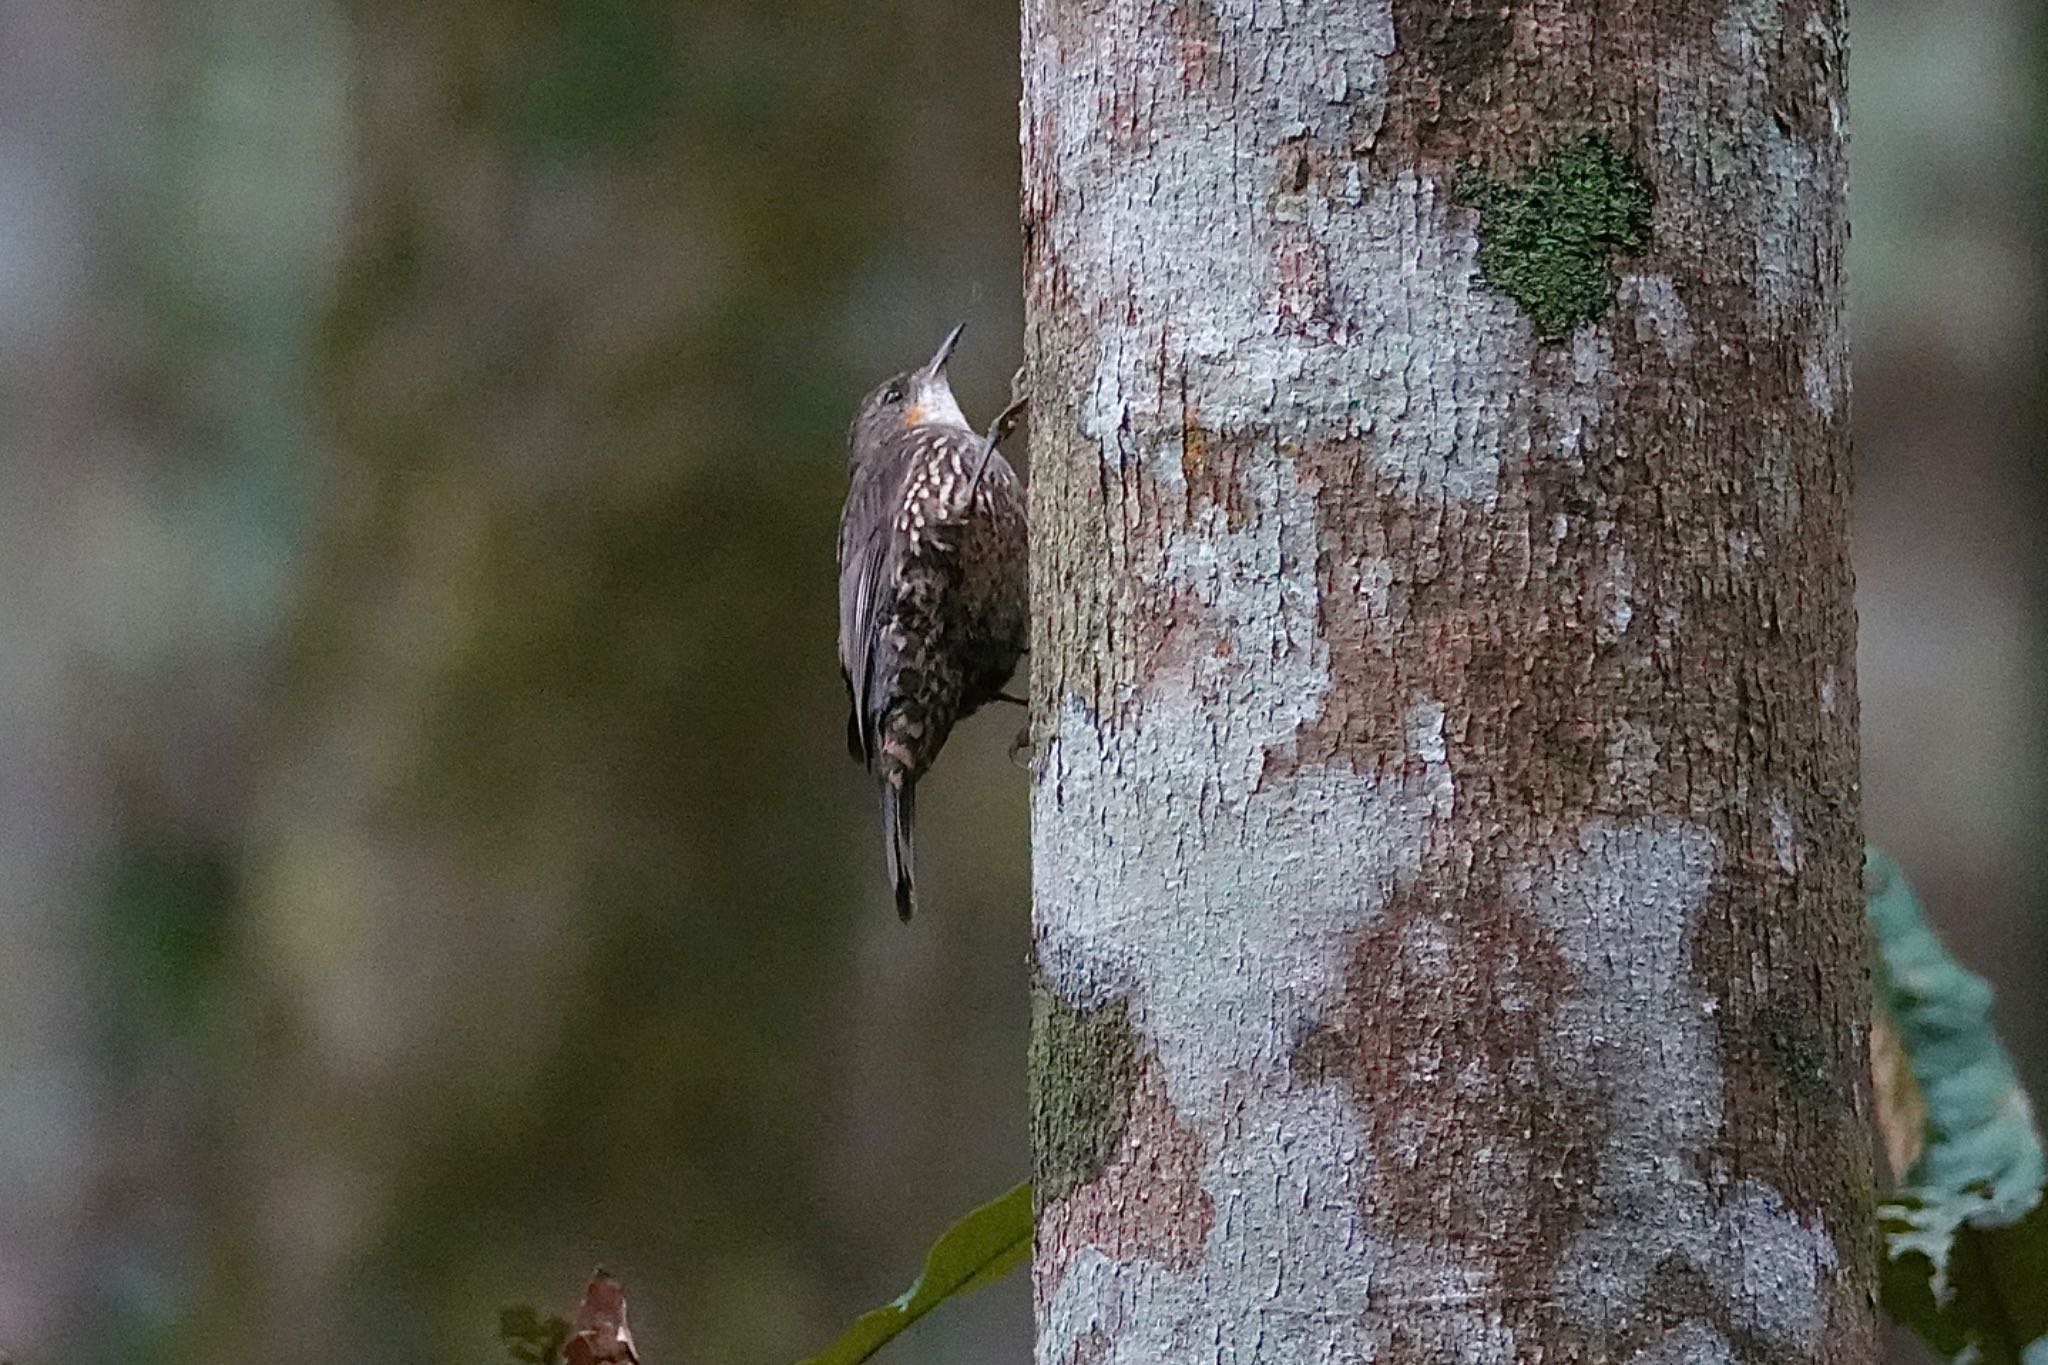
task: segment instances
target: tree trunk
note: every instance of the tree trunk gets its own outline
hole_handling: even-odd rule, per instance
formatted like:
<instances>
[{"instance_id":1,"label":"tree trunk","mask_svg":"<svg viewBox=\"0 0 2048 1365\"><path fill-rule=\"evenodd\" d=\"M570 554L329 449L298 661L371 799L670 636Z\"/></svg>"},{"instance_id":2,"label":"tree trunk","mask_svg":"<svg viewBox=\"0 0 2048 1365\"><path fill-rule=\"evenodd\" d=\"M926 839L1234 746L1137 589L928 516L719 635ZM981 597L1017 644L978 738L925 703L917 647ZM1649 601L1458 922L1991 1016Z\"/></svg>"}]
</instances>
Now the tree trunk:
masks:
<instances>
[{"instance_id":1,"label":"tree trunk","mask_svg":"<svg viewBox=\"0 0 2048 1365\"><path fill-rule=\"evenodd\" d=\"M1499 5L1026 0L1024 36L1028 349L1034 389L1035 711L1043 746L1034 794L1038 1358L1040 1362L1865 1361L1874 1348L1862 928L1843 323L1843 15L1836 3Z\"/></svg>"}]
</instances>

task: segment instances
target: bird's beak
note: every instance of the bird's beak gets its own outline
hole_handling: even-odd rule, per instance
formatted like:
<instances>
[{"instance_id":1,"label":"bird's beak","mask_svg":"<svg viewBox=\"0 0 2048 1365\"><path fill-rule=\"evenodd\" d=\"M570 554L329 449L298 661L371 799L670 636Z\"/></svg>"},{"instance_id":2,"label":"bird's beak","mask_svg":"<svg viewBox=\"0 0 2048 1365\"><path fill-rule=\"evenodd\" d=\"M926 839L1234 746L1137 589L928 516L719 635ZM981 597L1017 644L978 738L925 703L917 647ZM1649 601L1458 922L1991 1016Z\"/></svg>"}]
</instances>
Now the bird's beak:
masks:
<instances>
[{"instance_id":1,"label":"bird's beak","mask_svg":"<svg viewBox=\"0 0 2048 1365\"><path fill-rule=\"evenodd\" d=\"M925 374L930 377L936 377L942 374L964 330L965 323L961 323L955 326L947 336L929 362L923 368Z\"/></svg>"}]
</instances>

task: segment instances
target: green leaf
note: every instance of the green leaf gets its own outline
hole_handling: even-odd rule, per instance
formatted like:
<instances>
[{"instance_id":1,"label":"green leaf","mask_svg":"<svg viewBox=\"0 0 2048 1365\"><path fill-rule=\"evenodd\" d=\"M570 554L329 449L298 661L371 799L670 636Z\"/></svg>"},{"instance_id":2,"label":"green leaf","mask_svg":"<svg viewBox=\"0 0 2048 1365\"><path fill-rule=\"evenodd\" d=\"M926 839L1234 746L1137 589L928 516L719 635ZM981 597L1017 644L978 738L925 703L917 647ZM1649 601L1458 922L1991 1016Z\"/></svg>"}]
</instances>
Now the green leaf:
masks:
<instances>
[{"instance_id":1,"label":"green leaf","mask_svg":"<svg viewBox=\"0 0 2048 1365\"><path fill-rule=\"evenodd\" d=\"M1872 850L1866 868L1868 911L1879 948L1878 1001L1899 1036L1926 1108L1925 1147L1902 1186L1878 1211L1885 1249L1880 1291L1886 1312L1959 1365L2048 1365L2048 1165L2026 1096L1990 1022L1992 995L1987 983L1949 958L1894 864Z\"/></svg>"},{"instance_id":2,"label":"green leaf","mask_svg":"<svg viewBox=\"0 0 2048 1365\"><path fill-rule=\"evenodd\" d=\"M948 1298L968 1292L1002 1277L1028 1259L1033 1228L1031 1187L1027 1181L973 1211L949 1228L928 1252L922 1273L907 1291L897 1299L860 1317L828 1350L807 1359L800 1365L855 1365L872 1357L878 1350Z\"/></svg>"}]
</instances>

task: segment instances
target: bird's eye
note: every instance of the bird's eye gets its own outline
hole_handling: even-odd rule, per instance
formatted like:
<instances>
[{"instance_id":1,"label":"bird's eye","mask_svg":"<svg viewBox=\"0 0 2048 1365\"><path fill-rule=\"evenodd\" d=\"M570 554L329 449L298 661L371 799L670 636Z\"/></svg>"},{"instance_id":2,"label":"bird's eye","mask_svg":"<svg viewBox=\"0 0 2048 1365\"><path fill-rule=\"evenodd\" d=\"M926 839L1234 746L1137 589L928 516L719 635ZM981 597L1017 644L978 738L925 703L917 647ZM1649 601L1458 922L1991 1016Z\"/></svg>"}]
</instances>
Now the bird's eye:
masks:
<instances>
[{"instance_id":1,"label":"bird's eye","mask_svg":"<svg viewBox=\"0 0 2048 1365\"><path fill-rule=\"evenodd\" d=\"M899 382L892 382L885 389L882 396L884 403L893 404L900 402L904 396L904 386Z\"/></svg>"}]
</instances>

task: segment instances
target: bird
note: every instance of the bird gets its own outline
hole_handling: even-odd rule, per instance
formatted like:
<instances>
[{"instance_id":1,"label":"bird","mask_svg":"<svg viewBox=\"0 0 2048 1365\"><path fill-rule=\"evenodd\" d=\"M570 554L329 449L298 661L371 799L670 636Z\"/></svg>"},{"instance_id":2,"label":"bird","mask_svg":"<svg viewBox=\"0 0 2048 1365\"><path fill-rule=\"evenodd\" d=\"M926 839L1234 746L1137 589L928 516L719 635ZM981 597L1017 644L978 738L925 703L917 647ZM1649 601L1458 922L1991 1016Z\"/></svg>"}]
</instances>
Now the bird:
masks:
<instances>
[{"instance_id":1,"label":"bird","mask_svg":"<svg viewBox=\"0 0 2048 1365\"><path fill-rule=\"evenodd\" d=\"M971 428L950 387L946 369L965 325L953 328L928 362L878 383L862 400L848 436L849 486L839 526L839 661L848 697L847 750L875 779L879 794L888 874L900 919L911 920L916 904L913 839L916 785L934 763L955 725L991 701L1021 702L1003 690L1028 645L1028 529L1023 486L997 447L1025 407L1019 370L1010 404L983 435Z\"/></svg>"}]
</instances>

